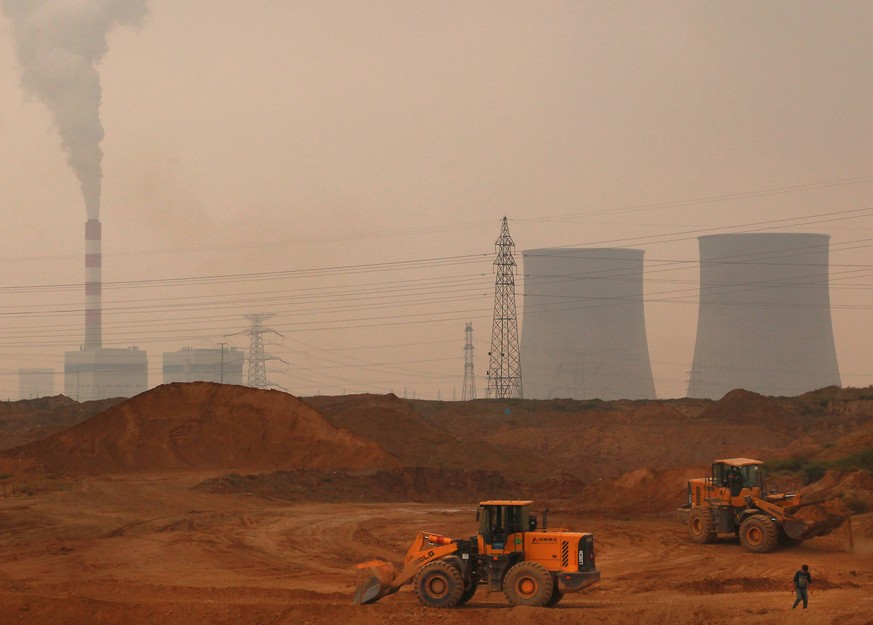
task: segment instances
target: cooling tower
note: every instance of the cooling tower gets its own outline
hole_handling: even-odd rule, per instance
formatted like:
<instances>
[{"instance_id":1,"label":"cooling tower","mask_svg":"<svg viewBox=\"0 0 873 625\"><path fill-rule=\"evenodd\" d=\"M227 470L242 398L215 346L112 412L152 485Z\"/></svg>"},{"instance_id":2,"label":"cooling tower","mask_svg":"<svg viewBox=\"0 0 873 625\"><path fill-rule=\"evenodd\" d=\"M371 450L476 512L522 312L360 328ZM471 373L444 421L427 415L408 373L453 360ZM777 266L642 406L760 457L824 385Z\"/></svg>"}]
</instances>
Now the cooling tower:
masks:
<instances>
[{"instance_id":1,"label":"cooling tower","mask_svg":"<svg viewBox=\"0 0 873 625\"><path fill-rule=\"evenodd\" d=\"M700 297L696 343L688 393L689 397L720 398L736 387L767 395L792 396L829 385L840 385L840 381L830 313L828 268L828 234L756 233L715 235L699 237L700 261Z\"/></svg>"},{"instance_id":2,"label":"cooling tower","mask_svg":"<svg viewBox=\"0 0 873 625\"><path fill-rule=\"evenodd\" d=\"M643 251L630 249L558 248L523 251L524 297L521 359L524 369L525 398L542 399L561 398L652 399L656 397L647 344L643 300Z\"/></svg>"},{"instance_id":3,"label":"cooling tower","mask_svg":"<svg viewBox=\"0 0 873 625\"><path fill-rule=\"evenodd\" d=\"M89 219L85 226L86 251L85 256L85 337L84 348L89 349L98 349L102 347L102 307L101 303L102 285L102 258L101 223L95 219Z\"/></svg>"}]
</instances>

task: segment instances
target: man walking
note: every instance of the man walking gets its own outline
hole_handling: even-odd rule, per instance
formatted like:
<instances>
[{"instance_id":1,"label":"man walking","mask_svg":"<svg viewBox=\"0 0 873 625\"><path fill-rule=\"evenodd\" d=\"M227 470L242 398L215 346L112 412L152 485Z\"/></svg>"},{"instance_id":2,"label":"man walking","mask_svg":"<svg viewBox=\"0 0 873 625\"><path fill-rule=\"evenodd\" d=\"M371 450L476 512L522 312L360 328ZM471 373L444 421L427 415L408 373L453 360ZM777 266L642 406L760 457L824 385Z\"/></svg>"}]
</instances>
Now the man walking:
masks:
<instances>
[{"instance_id":1,"label":"man walking","mask_svg":"<svg viewBox=\"0 0 873 625\"><path fill-rule=\"evenodd\" d=\"M797 597L792 607L794 610L801 601L803 602L803 609L807 609L809 588L812 582L808 564L803 564L800 570L796 571L794 578L794 586Z\"/></svg>"}]
</instances>

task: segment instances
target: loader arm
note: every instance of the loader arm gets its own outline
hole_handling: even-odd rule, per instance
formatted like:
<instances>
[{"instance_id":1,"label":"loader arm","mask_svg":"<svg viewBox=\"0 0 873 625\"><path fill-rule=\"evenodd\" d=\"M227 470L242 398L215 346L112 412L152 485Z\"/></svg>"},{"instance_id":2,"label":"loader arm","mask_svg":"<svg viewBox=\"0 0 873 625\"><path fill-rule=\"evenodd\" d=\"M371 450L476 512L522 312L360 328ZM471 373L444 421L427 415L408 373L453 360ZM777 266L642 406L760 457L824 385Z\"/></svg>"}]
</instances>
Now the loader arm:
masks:
<instances>
[{"instance_id":1,"label":"loader arm","mask_svg":"<svg viewBox=\"0 0 873 625\"><path fill-rule=\"evenodd\" d=\"M407 553L404 560L404 566L392 582L392 586L398 588L410 580L424 566L437 559L457 551L457 545L452 538L436 534L418 533Z\"/></svg>"},{"instance_id":2,"label":"loader arm","mask_svg":"<svg viewBox=\"0 0 873 625\"><path fill-rule=\"evenodd\" d=\"M425 533L418 533L412 543L404 559L403 568L398 572L392 563L381 560L374 560L355 565L363 575L355 590L354 602L360 604L373 603L385 596L393 593L412 579L421 568L433 561L457 551L458 547L454 539L437 534Z\"/></svg>"},{"instance_id":3,"label":"loader arm","mask_svg":"<svg viewBox=\"0 0 873 625\"><path fill-rule=\"evenodd\" d=\"M805 539L809 526L802 520L787 513L784 508L778 505L757 497L750 497L749 499L752 505L766 512L776 519L781 526L786 535L793 539L800 540Z\"/></svg>"}]
</instances>

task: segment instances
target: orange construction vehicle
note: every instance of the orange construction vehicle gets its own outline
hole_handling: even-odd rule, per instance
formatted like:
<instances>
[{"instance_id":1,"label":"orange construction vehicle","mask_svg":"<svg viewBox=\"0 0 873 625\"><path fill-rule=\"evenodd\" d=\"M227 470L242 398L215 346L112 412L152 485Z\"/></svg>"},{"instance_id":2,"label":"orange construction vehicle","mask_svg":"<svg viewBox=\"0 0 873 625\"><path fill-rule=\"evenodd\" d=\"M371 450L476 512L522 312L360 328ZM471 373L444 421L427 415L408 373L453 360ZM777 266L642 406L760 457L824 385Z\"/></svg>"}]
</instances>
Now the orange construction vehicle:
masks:
<instances>
[{"instance_id":1,"label":"orange construction vehicle","mask_svg":"<svg viewBox=\"0 0 873 625\"><path fill-rule=\"evenodd\" d=\"M746 458L719 459L713 463L711 477L689 479L687 491L687 502L677 510L679 521L688 526L690 539L697 543L712 543L722 534L737 536L744 547L751 552L764 553L771 551L781 542L785 544L796 543L833 530L833 523L810 524L790 514L801 506L801 495L793 492L783 493L767 492L765 485L763 462Z\"/></svg>"},{"instance_id":2,"label":"orange construction vehicle","mask_svg":"<svg viewBox=\"0 0 873 625\"><path fill-rule=\"evenodd\" d=\"M420 602L427 607L451 608L465 603L471 599L480 585L487 585L490 591L501 591L512 605L537 606L555 606L566 592L579 590L600 580L600 573L595 564L594 537L589 533L547 529L547 509L543 514L543 527L538 529L536 515L531 513L532 501L494 500L481 502L478 509L479 534L465 539L457 539L430 533L419 533L411 545L399 570L390 562L375 560L356 565L361 578L355 592L354 601L359 604L372 603L411 582Z\"/></svg>"}]
</instances>

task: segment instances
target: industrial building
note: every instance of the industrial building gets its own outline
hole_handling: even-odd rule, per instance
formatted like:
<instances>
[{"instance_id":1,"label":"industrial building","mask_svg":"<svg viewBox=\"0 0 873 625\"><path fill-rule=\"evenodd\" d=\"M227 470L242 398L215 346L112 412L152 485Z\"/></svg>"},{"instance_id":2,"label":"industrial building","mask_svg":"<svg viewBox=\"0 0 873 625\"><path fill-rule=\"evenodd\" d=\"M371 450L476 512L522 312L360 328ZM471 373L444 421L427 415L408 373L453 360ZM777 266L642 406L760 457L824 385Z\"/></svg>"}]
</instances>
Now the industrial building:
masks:
<instances>
[{"instance_id":1,"label":"industrial building","mask_svg":"<svg viewBox=\"0 0 873 625\"><path fill-rule=\"evenodd\" d=\"M243 385L244 352L234 348L228 349L194 349L189 347L175 352L163 352L163 383L204 381L229 384Z\"/></svg>"},{"instance_id":2,"label":"industrial building","mask_svg":"<svg viewBox=\"0 0 873 625\"><path fill-rule=\"evenodd\" d=\"M832 329L829 293L829 235L794 233L746 233L699 236L700 264L700 297L696 340L687 396L702 398L720 398L733 389L741 388L767 395L793 396L822 387L841 384Z\"/></svg>"},{"instance_id":3,"label":"industrial building","mask_svg":"<svg viewBox=\"0 0 873 625\"><path fill-rule=\"evenodd\" d=\"M49 397L55 395L55 373L54 369L39 368L26 368L18 370L19 382L19 399L32 399L42 397Z\"/></svg>"},{"instance_id":4,"label":"industrial building","mask_svg":"<svg viewBox=\"0 0 873 625\"><path fill-rule=\"evenodd\" d=\"M148 366L146 353L135 347L125 349L102 348L92 349L84 348L78 351L65 352L65 361L64 394L78 402L117 397L130 397L148 390Z\"/></svg>"},{"instance_id":5,"label":"industrial building","mask_svg":"<svg viewBox=\"0 0 873 625\"><path fill-rule=\"evenodd\" d=\"M524 295L521 353L525 379L524 383L525 397L533 399L569 398L632 399L652 399L656 396L647 343L643 298L643 250L615 248L554 248L523 251Z\"/></svg>"}]
</instances>

